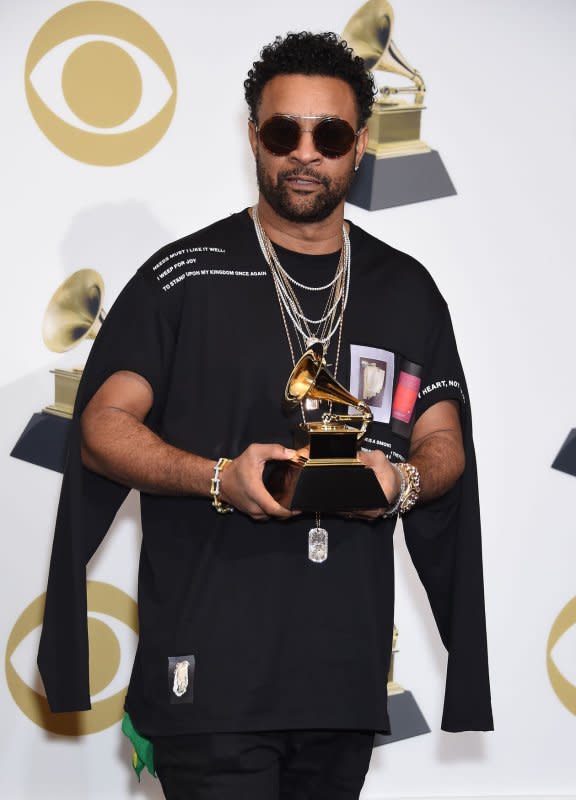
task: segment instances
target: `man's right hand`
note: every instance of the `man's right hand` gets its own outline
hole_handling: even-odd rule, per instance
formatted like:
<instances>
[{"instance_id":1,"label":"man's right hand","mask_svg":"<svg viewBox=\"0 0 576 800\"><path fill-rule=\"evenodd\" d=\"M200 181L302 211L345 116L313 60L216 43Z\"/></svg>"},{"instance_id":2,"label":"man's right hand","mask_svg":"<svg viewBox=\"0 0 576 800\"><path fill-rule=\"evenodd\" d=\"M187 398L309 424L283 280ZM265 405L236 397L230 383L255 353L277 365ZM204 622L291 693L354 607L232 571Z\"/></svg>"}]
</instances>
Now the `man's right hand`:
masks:
<instances>
[{"instance_id":1,"label":"man's right hand","mask_svg":"<svg viewBox=\"0 0 576 800\"><path fill-rule=\"evenodd\" d=\"M220 498L225 502L256 520L262 521L272 518L287 519L301 512L288 510L279 504L265 488L262 478L264 468L267 461L286 461L294 457L295 451L284 447L279 444L251 444L221 472L220 483Z\"/></svg>"},{"instance_id":2,"label":"man's right hand","mask_svg":"<svg viewBox=\"0 0 576 800\"><path fill-rule=\"evenodd\" d=\"M101 475L129 487L152 494L205 496L208 502L215 461L178 448L167 443L145 425L144 421L152 406L154 397L152 387L142 375L128 371L118 371L109 377L94 394L81 415L81 455L84 466ZM289 460L295 452L277 444L253 444L231 462L221 473L221 499L258 521L272 517L283 519L292 517L294 513L283 507L267 492L262 480L264 466L267 460Z\"/></svg>"}]
</instances>

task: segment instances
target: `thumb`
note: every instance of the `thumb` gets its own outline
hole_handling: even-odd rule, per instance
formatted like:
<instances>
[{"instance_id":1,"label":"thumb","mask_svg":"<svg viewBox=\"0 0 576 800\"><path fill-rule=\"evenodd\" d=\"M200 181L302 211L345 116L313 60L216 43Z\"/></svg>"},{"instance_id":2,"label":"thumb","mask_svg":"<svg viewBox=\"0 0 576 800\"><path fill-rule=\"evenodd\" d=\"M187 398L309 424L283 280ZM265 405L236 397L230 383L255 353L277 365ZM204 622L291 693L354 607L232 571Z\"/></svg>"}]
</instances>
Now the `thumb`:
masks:
<instances>
[{"instance_id":1,"label":"thumb","mask_svg":"<svg viewBox=\"0 0 576 800\"><path fill-rule=\"evenodd\" d=\"M260 446L259 456L262 461L277 460L288 460L294 457L297 452L293 449L287 448L279 444L265 444Z\"/></svg>"}]
</instances>

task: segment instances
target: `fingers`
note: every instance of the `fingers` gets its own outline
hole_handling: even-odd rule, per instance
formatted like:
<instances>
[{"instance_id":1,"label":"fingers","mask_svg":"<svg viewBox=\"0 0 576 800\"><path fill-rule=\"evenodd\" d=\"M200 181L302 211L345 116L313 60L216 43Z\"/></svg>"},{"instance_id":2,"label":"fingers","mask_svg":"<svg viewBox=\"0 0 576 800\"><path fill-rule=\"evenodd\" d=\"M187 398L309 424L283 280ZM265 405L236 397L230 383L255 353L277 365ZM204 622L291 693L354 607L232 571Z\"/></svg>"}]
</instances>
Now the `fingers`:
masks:
<instances>
[{"instance_id":1,"label":"fingers","mask_svg":"<svg viewBox=\"0 0 576 800\"><path fill-rule=\"evenodd\" d=\"M381 450L368 451L360 450L358 453L358 457L361 462L376 469L381 469L385 468L385 465L389 465L389 462L385 454Z\"/></svg>"},{"instance_id":2,"label":"fingers","mask_svg":"<svg viewBox=\"0 0 576 800\"><path fill-rule=\"evenodd\" d=\"M252 512L249 512L253 519L262 514L266 517L272 517L284 519L288 519L299 513L285 508L274 499L265 488L263 484L257 484L252 486L250 499L255 506Z\"/></svg>"},{"instance_id":3,"label":"fingers","mask_svg":"<svg viewBox=\"0 0 576 800\"><path fill-rule=\"evenodd\" d=\"M358 511L355 515L358 519L375 520L381 518L384 513L387 509L369 509L371 510Z\"/></svg>"},{"instance_id":4,"label":"fingers","mask_svg":"<svg viewBox=\"0 0 576 800\"><path fill-rule=\"evenodd\" d=\"M258 482L251 485L251 499L259 507L256 513L252 514L253 518L265 518L274 517L282 519L287 519L295 516L298 512L287 509L277 502L267 490L262 482L262 475L265 463L272 460L289 460L295 456L295 450L288 448L276 443L268 444L261 444L255 443L250 446L247 451L256 461L258 465Z\"/></svg>"},{"instance_id":5,"label":"fingers","mask_svg":"<svg viewBox=\"0 0 576 800\"><path fill-rule=\"evenodd\" d=\"M299 513L285 508L276 501L264 486L262 478L264 467L267 461L282 461L289 460L295 456L295 451L278 444L255 444L249 446L241 455L236 458L225 472L223 477L222 490L230 499L232 505L242 512L259 521L263 521L273 517L279 519L287 519Z\"/></svg>"},{"instance_id":6,"label":"fingers","mask_svg":"<svg viewBox=\"0 0 576 800\"><path fill-rule=\"evenodd\" d=\"M376 476L386 498L389 502L396 497L400 489L400 478L397 471L383 452L378 450L372 451L360 451L358 454L359 460L367 466L373 469Z\"/></svg>"},{"instance_id":7,"label":"fingers","mask_svg":"<svg viewBox=\"0 0 576 800\"><path fill-rule=\"evenodd\" d=\"M365 520L375 520L381 518L387 509L383 508L378 509L368 509L364 510L358 509L351 512L341 512L343 517L348 520L358 519Z\"/></svg>"},{"instance_id":8,"label":"fingers","mask_svg":"<svg viewBox=\"0 0 576 800\"><path fill-rule=\"evenodd\" d=\"M287 448L279 444L258 444L256 443L249 446L245 452L259 462L264 462L272 460L288 460L294 457L296 453L294 449Z\"/></svg>"}]
</instances>

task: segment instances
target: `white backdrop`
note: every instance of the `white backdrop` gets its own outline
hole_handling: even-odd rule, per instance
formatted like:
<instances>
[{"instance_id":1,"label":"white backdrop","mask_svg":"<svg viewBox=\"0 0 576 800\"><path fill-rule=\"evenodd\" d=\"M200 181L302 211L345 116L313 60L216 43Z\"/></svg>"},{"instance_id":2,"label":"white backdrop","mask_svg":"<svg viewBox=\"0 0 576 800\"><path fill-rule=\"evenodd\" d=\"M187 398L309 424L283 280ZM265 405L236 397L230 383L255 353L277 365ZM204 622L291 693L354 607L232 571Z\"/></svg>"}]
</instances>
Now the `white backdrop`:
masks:
<instances>
[{"instance_id":1,"label":"white backdrop","mask_svg":"<svg viewBox=\"0 0 576 800\"><path fill-rule=\"evenodd\" d=\"M400 632L397 679L414 693L434 732L375 751L363 797L576 796L576 716L555 695L546 671L546 644L554 619L576 594L574 498L576 479L549 468L568 431L575 426L573 313L576 288L573 251L576 115L573 87L576 79L576 4L571 0L483 0L396 0L395 42L423 74L428 87L422 137L441 154L459 194L454 197L372 213L348 206L347 215L372 233L419 258L433 274L450 305L473 403L483 515L488 628L496 733L455 735L439 732L445 660L426 601L397 530L397 622ZM24 92L24 66L29 45L45 21L67 4L61 0L0 1L2 126L0 156L4 290L0 295L0 339L2 351L0 452L2 504L0 640L4 648L17 617L44 590L60 476L7 455L31 416L53 398L51 368L84 363L89 344L61 357L44 349L39 327L49 297L69 273L88 266L105 276L107 308L134 270L159 246L253 202L257 193L247 141L242 81L261 46L287 30L341 30L360 3L353 0L194 3L129 0L129 8L146 18L167 45L176 69L178 90L175 114L163 139L140 159L120 166L93 166L70 158L48 140L33 118ZM75 740L49 735L21 713L2 676L0 683L0 795L6 799L66 797L159 798L158 786L148 775L138 786L128 766L129 750L117 726ZM135 496L131 496L89 571L91 579L112 583L135 597L138 534ZM557 644L552 657L563 675L576 686L576 629L573 625ZM33 686L37 630L21 643L11 662L24 680ZM117 632L124 646L120 670L110 690L126 684L135 637L127 630Z\"/></svg>"}]
</instances>

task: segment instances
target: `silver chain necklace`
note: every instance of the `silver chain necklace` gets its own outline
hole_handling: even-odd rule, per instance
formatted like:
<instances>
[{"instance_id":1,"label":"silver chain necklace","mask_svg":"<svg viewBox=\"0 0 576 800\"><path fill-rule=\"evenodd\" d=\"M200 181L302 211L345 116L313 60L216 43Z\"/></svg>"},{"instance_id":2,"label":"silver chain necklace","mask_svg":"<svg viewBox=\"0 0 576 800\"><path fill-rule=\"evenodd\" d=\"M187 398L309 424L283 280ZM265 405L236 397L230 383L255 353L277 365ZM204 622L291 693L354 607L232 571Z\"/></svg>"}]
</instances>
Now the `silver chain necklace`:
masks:
<instances>
[{"instance_id":1,"label":"silver chain necklace","mask_svg":"<svg viewBox=\"0 0 576 800\"><path fill-rule=\"evenodd\" d=\"M279 261L273 245L270 246L270 255L272 256L276 268L281 274L285 278L294 285L307 291L316 292L331 288L336 281L337 281L341 271L342 266L340 261L335 275L331 282L319 287L313 286L309 286L298 281L294 278L284 269Z\"/></svg>"},{"instance_id":2,"label":"silver chain necklace","mask_svg":"<svg viewBox=\"0 0 576 800\"><path fill-rule=\"evenodd\" d=\"M350 241L344 225L342 229L343 243L342 251L334 279L323 288L309 287L292 280L288 274L281 266L272 244L262 227L258 215L257 206L253 206L252 211L253 220L258 240L265 259L269 266L274 284L290 352L293 367L297 364L287 319L288 315L297 331L301 334L300 351L306 349L315 341L322 342L326 354L333 334L338 330L338 335L334 374L337 378L341 347L344 312L348 300L350 277ZM307 323L317 321L306 319L292 287L280 278L276 276L284 275L294 284L310 291L331 288L326 307L330 305L333 293L338 298L332 305L330 313L325 313L320 322L327 320L331 315L330 332L321 339L312 335ZM328 531L321 526L321 513L315 512L315 526L308 531L308 559L315 563L321 563L328 558ZM297 316L305 322L306 334L293 317ZM303 423L307 422L303 403L299 402ZM340 304L340 311L337 321L333 324L338 304ZM313 400L314 408L318 408L317 401ZM299 314L290 313L299 309ZM333 404L330 402L330 413Z\"/></svg>"},{"instance_id":3,"label":"silver chain necklace","mask_svg":"<svg viewBox=\"0 0 576 800\"><path fill-rule=\"evenodd\" d=\"M348 235L344 225L342 230L343 242L341 255L334 279L323 287L310 287L293 279L281 265L273 245L260 223L257 207L252 207L252 216L258 240L265 259L269 266L279 300L283 309L290 319L307 347L314 341L321 341L326 351L332 337L339 328L339 318L343 313L348 301L350 274L350 244ZM307 318L290 283L310 291L332 288L322 316L318 319ZM316 331L312 331L311 325L319 326ZM340 315L336 314L340 305Z\"/></svg>"}]
</instances>

